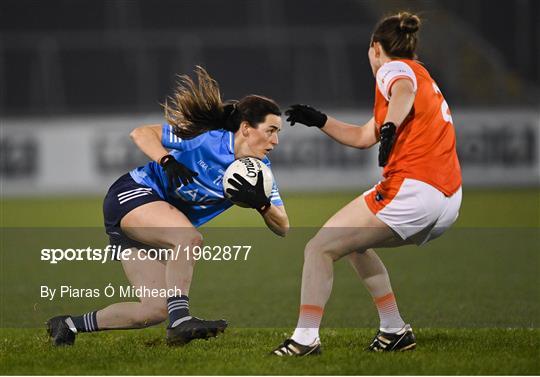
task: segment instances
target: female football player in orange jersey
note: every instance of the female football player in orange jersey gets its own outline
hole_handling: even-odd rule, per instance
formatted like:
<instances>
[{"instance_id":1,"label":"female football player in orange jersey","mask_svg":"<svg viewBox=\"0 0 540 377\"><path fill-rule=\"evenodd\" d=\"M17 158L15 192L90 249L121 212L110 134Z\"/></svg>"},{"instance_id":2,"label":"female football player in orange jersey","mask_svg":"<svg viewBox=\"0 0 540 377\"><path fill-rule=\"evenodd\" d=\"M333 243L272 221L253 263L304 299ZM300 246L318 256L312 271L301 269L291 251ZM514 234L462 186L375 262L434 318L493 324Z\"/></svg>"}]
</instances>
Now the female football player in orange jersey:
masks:
<instances>
[{"instance_id":1,"label":"female football player in orange jersey","mask_svg":"<svg viewBox=\"0 0 540 377\"><path fill-rule=\"evenodd\" d=\"M331 293L333 278L333 263L346 255L373 298L380 317L380 329L368 348L374 351L392 351L412 349L417 345L411 327L403 321L399 313L386 268L373 249L377 247L395 247L413 243L421 245L439 236L456 221L461 201L461 173L455 145L455 134L448 106L435 82L421 63L416 60L417 33L420 26L419 17L406 11L382 19L376 26L371 38L368 54L371 67L376 80L374 115L367 123L360 127L342 122L306 105L293 105L286 113L291 124L300 123L310 127L318 127L329 136L342 144L362 149L369 148L379 142L379 165L384 168L382 181L337 212L305 246L299 321L293 335L272 352L277 356L320 354L319 328L325 305Z\"/></svg>"}]
</instances>

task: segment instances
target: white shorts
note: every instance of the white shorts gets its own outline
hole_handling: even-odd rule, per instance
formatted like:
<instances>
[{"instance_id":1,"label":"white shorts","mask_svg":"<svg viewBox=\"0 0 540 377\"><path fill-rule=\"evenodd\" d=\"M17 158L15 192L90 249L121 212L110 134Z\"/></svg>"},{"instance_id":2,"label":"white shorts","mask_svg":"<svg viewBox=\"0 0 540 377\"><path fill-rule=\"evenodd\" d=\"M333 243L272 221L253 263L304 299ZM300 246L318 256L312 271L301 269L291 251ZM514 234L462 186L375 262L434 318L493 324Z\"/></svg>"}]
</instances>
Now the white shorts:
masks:
<instances>
[{"instance_id":1,"label":"white shorts","mask_svg":"<svg viewBox=\"0 0 540 377\"><path fill-rule=\"evenodd\" d=\"M458 218L462 195L461 186L452 196L448 197L434 187L424 182L408 178L391 178L366 191L363 195L366 203L370 209L377 217L391 228L404 240L410 239L418 245L422 245L429 241L442 235Z\"/></svg>"}]
</instances>

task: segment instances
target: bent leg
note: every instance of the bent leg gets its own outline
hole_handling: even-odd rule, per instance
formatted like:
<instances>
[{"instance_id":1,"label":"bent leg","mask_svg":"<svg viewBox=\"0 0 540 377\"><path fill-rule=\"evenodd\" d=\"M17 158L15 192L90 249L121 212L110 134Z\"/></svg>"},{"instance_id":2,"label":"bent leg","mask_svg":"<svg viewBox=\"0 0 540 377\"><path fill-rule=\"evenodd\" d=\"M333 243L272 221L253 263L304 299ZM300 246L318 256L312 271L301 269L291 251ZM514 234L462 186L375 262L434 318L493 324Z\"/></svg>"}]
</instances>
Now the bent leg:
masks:
<instances>
[{"instance_id":1,"label":"bent leg","mask_svg":"<svg viewBox=\"0 0 540 377\"><path fill-rule=\"evenodd\" d=\"M380 318L380 329L385 332L398 332L405 324L399 312L386 267L373 249L369 249L364 252L355 252L348 255L348 259L372 297Z\"/></svg>"},{"instance_id":2,"label":"bent leg","mask_svg":"<svg viewBox=\"0 0 540 377\"><path fill-rule=\"evenodd\" d=\"M333 277L333 262L338 260L342 257L357 251L379 246L396 246L406 243L370 211L365 203L363 197L358 197L339 211L325 223L313 239L309 241L305 249L302 283L302 294L301 298L302 304L324 307L331 293Z\"/></svg>"},{"instance_id":3,"label":"bent leg","mask_svg":"<svg viewBox=\"0 0 540 377\"><path fill-rule=\"evenodd\" d=\"M364 252L355 252L348 255L349 261L359 277L363 282L374 298L375 297L381 297L391 292L390 282L385 280L388 275L387 270L382 261L373 249L369 249ZM375 280L380 280L379 282L375 283Z\"/></svg>"},{"instance_id":4,"label":"bent leg","mask_svg":"<svg viewBox=\"0 0 540 377\"><path fill-rule=\"evenodd\" d=\"M400 237L370 211L365 202L363 197L358 197L343 208L330 218L313 238L307 244L304 253L304 261L302 278L301 303L299 320L292 339L301 344L308 345L315 341L318 337L318 332L324 308L330 296L333 282L333 262L358 250L364 250L377 246L395 246L403 243Z\"/></svg>"},{"instance_id":5,"label":"bent leg","mask_svg":"<svg viewBox=\"0 0 540 377\"><path fill-rule=\"evenodd\" d=\"M184 214L168 203L163 201L155 201L136 208L124 216L120 224L122 230L131 238L143 243L171 250L167 256L164 278L167 290L171 292L178 292L167 297L167 306L171 328L192 319L189 312L189 293L195 261L192 255L193 248L202 246L202 237Z\"/></svg>"},{"instance_id":6,"label":"bent leg","mask_svg":"<svg viewBox=\"0 0 540 377\"><path fill-rule=\"evenodd\" d=\"M202 245L202 237L184 214L168 203L163 201L155 201L136 208L124 217L121 222L121 228L129 237L146 244L173 250L167 260L165 276L166 285L168 289L180 289L183 295L188 296L193 274L194 262L187 251L196 246Z\"/></svg>"},{"instance_id":7,"label":"bent leg","mask_svg":"<svg viewBox=\"0 0 540 377\"><path fill-rule=\"evenodd\" d=\"M97 322L100 330L111 329L128 329L148 327L162 322L167 319L167 306L166 299L161 297L139 297L140 302L129 302L115 303L97 312ZM122 260L123 268L128 279L134 288L144 288L161 290L166 289L165 278L165 265L158 261L150 260L136 260Z\"/></svg>"}]
</instances>

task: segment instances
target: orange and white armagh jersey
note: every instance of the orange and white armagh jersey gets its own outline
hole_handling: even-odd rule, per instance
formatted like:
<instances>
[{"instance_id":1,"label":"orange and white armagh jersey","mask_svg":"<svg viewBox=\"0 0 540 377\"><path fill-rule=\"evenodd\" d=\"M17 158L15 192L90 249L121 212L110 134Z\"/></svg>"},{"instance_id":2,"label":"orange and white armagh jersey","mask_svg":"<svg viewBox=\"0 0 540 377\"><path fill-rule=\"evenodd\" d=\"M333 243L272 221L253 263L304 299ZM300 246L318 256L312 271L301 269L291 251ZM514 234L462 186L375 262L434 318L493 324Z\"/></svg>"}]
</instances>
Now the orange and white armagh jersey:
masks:
<instances>
[{"instance_id":1,"label":"orange and white armagh jersey","mask_svg":"<svg viewBox=\"0 0 540 377\"><path fill-rule=\"evenodd\" d=\"M409 79L412 83L416 94L413 106L410 113L398 129L396 136L396 141L383 172L385 178L395 177L416 179L432 185L447 196L454 194L461 187L461 171L456 150L456 137L448 105L438 87L425 68L416 61L402 59L386 63L377 71L375 95L374 118L378 128L383 124L387 113L392 85L399 79Z\"/></svg>"}]
</instances>

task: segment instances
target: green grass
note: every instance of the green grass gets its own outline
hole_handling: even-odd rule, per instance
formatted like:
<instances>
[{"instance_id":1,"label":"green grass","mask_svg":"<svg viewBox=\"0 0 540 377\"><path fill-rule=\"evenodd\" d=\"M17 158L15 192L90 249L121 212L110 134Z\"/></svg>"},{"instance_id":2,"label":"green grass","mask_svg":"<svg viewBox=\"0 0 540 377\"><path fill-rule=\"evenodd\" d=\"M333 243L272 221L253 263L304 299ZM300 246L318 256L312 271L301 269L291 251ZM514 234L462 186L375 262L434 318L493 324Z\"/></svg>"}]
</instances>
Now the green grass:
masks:
<instances>
[{"instance_id":1,"label":"green grass","mask_svg":"<svg viewBox=\"0 0 540 377\"><path fill-rule=\"evenodd\" d=\"M540 189L501 190L465 190L460 217L455 226L462 227L540 227ZM1 225L11 227L85 227L102 226L102 197L76 197L62 198L55 197L51 198L20 198L1 201ZM293 227L320 226L340 208L364 191L359 189L357 192L318 193L294 193L282 195ZM259 216L251 210L234 207L210 222L207 226L214 227L228 227L262 226Z\"/></svg>"},{"instance_id":2,"label":"green grass","mask_svg":"<svg viewBox=\"0 0 540 377\"><path fill-rule=\"evenodd\" d=\"M78 336L76 347L56 349L47 343L42 324L48 317L61 313L81 313L127 299L101 297L89 299L63 298L51 301L39 297L39 286L67 284L77 287L101 288L110 283L114 286L127 284L119 263L69 262L50 265L39 260L39 249L46 247L103 247L106 241L102 228L101 198L73 198L13 199L0 201L2 217L0 280L0 373L5 374L367 374L495 374L539 374L540 264L539 191L532 189L487 191L483 190L465 191L460 218L455 227L441 238L423 247L378 250L390 273L402 314L415 328L419 346L415 352L392 355L374 355L361 351L370 340L377 325L377 315L369 296L345 260L336 263L333 294L326 308L322 334L324 354L317 358L295 360L276 360L265 355L289 334L296 322L304 244L324 221L354 197L355 193L309 194L284 194L293 229L287 238L282 239L271 234L253 211L233 208L202 229L206 244L250 244L254 247L247 261L227 262L201 262L197 265L190 296L193 314L203 317L225 317L231 324L225 335L207 342L198 340L186 347L170 349L163 344L163 326L142 330L107 332Z\"/></svg>"},{"instance_id":3,"label":"green grass","mask_svg":"<svg viewBox=\"0 0 540 377\"><path fill-rule=\"evenodd\" d=\"M43 332L6 330L2 331L0 340L5 350L0 360L4 374L70 374L185 375L245 374L266 375L426 375L529 375L538 373L539 331L522 329L469 330L447 329L419 329L416 334L420 345L415 352L396 354L372 354L361 350L373 335L373 330L353 329L323 330L324 347L322 356L297 359L277 359L267 355L269 350L283 340L285 330L230 330L223 336L207 341L195 341L182 348L170 348L165 346L160 329L149 329L142 331L133 331L98 333L79 337L76 347L55 349L48 345Z\"/></svg>"}]
</instances>

